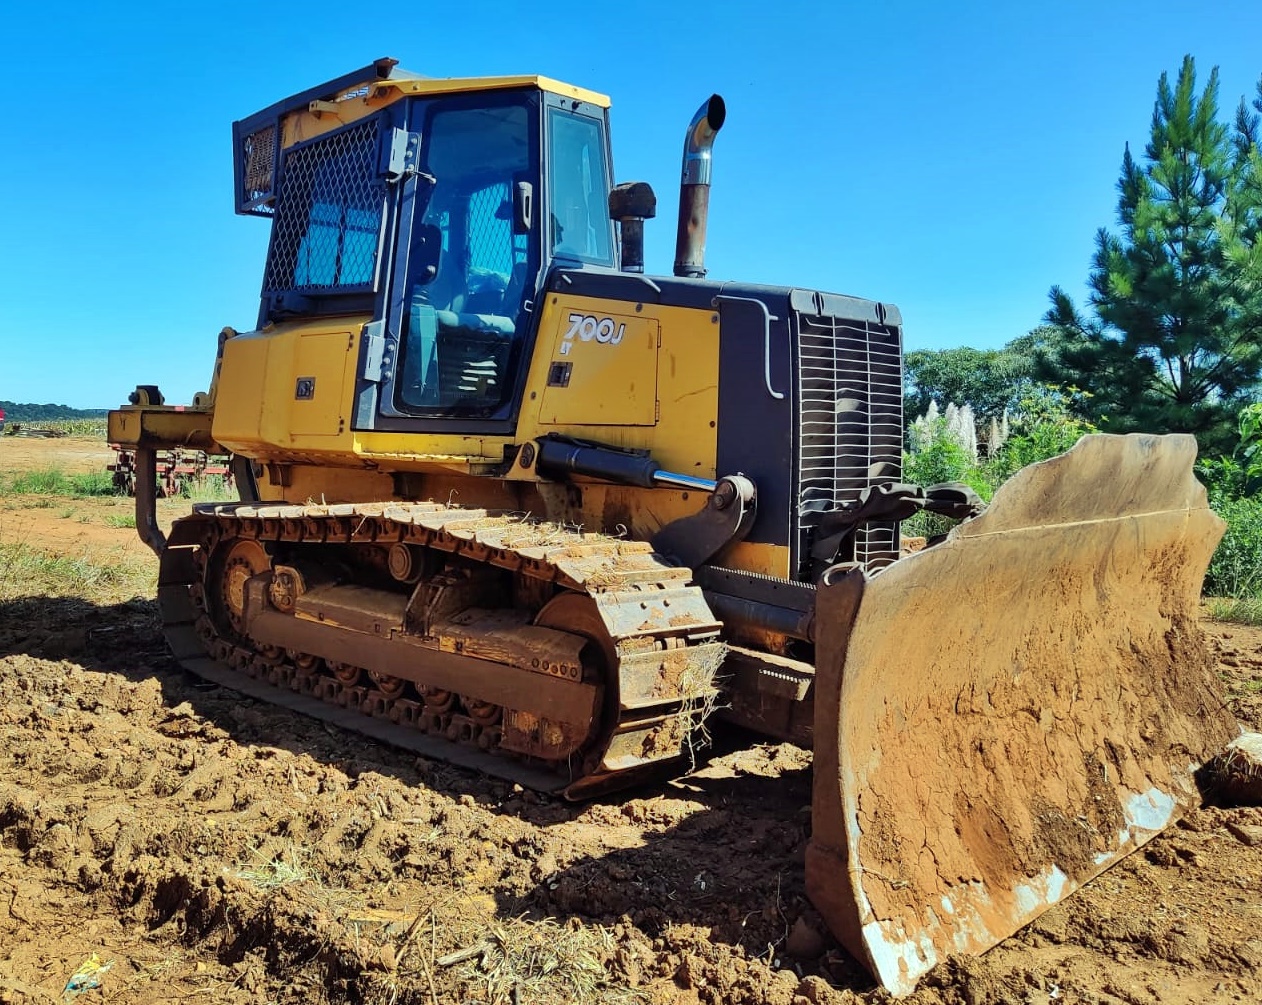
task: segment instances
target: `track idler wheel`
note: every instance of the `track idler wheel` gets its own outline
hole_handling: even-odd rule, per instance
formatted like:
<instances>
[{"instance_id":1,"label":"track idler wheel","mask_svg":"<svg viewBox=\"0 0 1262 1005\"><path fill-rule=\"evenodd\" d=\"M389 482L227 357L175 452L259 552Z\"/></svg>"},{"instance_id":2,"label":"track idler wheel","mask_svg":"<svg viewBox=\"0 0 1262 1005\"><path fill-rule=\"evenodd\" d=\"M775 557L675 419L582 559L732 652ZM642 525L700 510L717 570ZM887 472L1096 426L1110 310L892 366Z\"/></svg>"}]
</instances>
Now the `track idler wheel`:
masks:
<instances>
[{"instance_id":1,"label":"track idler wheel","mask_svg":"<svg viewBox=\"0 0 1262 1005\"><path fill-rule=\"evenodd\" d=\"M558 722L527 713L516 713L505 717L503 728L504 743L507 748L557 764L569 761L576 763L584 757L584 749L607 733L617 718L617 682L610 680L612 669L620 664L616 649L594 600L588 594L560 593L546 604L534 619L535 625L559 630L588 639L590 643L582 649L583 679L596 684L601 694L592 720L585 724Z\"/></svg>"},{"instance_id":2,"label":"track idler wheel","mask_svg":"<svg viewBox=\"0 0 1262 1005\"><path fill-rule=\"evenodd\" d=\"M260 543L254 540L242 539L234 542L227 550L218 566L218 589L213 592L220 612L233 633L238 637L244 637L245 590L246 583L255 576L267 572L271 565L270 558Z\"/></svg>"}]
</instances>

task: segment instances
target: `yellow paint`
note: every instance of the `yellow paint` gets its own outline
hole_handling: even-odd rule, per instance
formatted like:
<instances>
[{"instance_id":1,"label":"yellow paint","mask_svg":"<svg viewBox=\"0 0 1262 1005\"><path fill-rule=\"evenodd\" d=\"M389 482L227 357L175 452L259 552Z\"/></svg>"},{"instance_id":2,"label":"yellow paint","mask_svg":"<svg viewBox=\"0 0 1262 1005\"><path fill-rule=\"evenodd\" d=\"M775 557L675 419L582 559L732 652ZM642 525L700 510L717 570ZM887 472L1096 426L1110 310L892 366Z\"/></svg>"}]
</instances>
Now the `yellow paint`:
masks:
<instances>
[{"instance_id":1,"label":"yellow paint","mask_svg":"<svg viewBox=\"0 0 1262 1005\"><path fill-rule=\"evenodd\" d=\"M301 110L285 115L282 120L281 139L282 147L287 148L297 143L315 138L372 115L403 97L402 93L375 90L366 95L342 100L335 103L336 110L327 110L328 103L320 103L320 107Z\"/></svg>"},{"instance_id":2,"label":"yellow paint","mask_svg":"<svg viewBox=\"0 0 1262 1005\"><path fill-rule=\"evenodd\" d=\"M271 326L230 338L224 343L216 396L214 428L226 448L258 460L282 463L366 467L380 467L385 470L452 470L469 472L503 461L505 448L514 438L425 433L353 432L350 425L362 328L366 318L329 318ZM312 397L298 398L298 381L315 378Z\"/></svg>"},{"instance_id":3,"label":"yellow paint","mask_svg":"<svg viewBox=\"0 0 1262 1005\"><path fill-rule=\"evenodd\" d=\"M203 409L166 406L146 405L142 406L127 406L108 412L107 427L107 442L121 446L165 449L187 447L220 453L220 448L211 435L212 412Z\"/></svg>"},{"instance_id":4,"label":"yellow paint","mask_svg":"<svg viewBox=\"0 0 1262 1005\"><path fill-rule=\"evenodd\" d=\"M746 542L738 542L719 552L712 561L714 565L785 579L792 578L789 563L789 549L784 546Z\"/></svg>"},{"instance_id":5,"label":"yellow paint","mask_svg":"<svg viewBox=\"0 0 1262 1005\"><path fill-rule=\"evenodd\" d=\"M715 478L718 365L718 318L710 311L642 303L618 302L549 293L544 300L537 341L518 426L518 443L554 432L625 448L647 449L665 469L705 478ZM618 344L570 335L574 317L609 318L616 325L627 323L626 335ZM568 387L548 387L548 375L554 363L572 362ZM648 387L655 382L653 417L648 419ZM625 425L611 424L606 416L623 421ZM659 345L649 334L656 328Z\"/></svg>"},{"instance_id":6,"label":"yellow paint","mask_svg":"<svg viewBox=\"0 0 1262 1005\"><path fill-rule=\"evenodd\" d=\"M335 436L344 430L348 422L349 403L344 394L348 376L353 381L351 350L356 347L356 340L349 332L306 334L297 340L295 359L295 390L291 407L290 434L295 437L310 436Z\"/></svg>"},{"instance_id":7,"label":"yellow paint","mask_svg":"<svg viewBox=\"0 0 1262 1005\"><path fill-rule=\"evenodd\" d=\"M361 502L380 501L395 498L391 476L381 472L335 467L299 465L286 468L289 485L283 486L272 481L272 472L265 468L259 482L260 496L267 501L285 501L298 504L330 502Z\"/></svg>"},{"instance_id":8,"label":"yellow paint","mask_svg":"<svg viewBox=\"0 0 1262 1005\"><path fill-rule=\"evenodd\" d=\"M389 471L450 471L477 474L504 460L506 448L553 432L623 447L648 450L665 469L708 478L715 477L717 395L718 327L710 311L619 302L616 315L604 300L548 295L515 436L470 436L462 434L351 431L350 422L363 318L321 319L273 326L226 339L217 387L213 433L216 440L232 451L268 462L380 468ZM605 319L614 326L608 342L584 338L570 317ZM571 362L570 383L565 387L548 387L548 374L553 362ZM299 383L314 380L312 397L299 397ZM614 343L620 325L627 326L620 340Z\"/></svg>"},{"instance_id":9,"label":"yellow paint","mask_svg":"<svg viewBox=\"0 0 1262 1005\"><path fill-rule=\"evenodd\" d=\"M557 330L552 349L548 384L541 393L538 420L541 425L565 426L588 425L617 426L650 426L656 423L658 354L660 330L657 320L640 315L604 314L599 317L577 311L569 313ZM588 386L599 390L598 396L587 392Z\"/></svg>"},{"instance_id":10,"label":"yellow paint","mask_svg":"<svg viewBox=\"0 0 1262 1005\"><path fill-rule=\"evenodd\" d=\"M216 396L214 430L220 442L234 452L266 460L285 460L309 451L346 455L340 459L329 457L328 462L355 462L348 429L361 320L348 324L346 319L324 319L240 334L225 341Z\"/></svg>"}]
</instances>

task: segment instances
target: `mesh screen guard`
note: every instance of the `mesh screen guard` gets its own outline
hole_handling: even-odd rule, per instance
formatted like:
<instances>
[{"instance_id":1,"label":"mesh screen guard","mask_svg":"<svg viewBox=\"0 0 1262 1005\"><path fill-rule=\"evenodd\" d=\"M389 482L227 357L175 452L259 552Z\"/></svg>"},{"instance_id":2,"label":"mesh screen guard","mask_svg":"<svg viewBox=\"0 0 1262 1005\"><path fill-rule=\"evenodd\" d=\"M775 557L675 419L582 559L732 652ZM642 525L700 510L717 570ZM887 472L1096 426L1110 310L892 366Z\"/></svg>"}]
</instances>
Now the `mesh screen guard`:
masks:
<instances>
[{"instance_id":1,"label":"mesh screen guard","mask_svg":"<svg viewBox=\"0 0 1262 1005\"><path fill-rule=\"evenodd\" d=\"M284 152L272 236L264 284L264 292L292 290L333 292L372 289L375 285L387 183L377 170L379 119L371 119Z\"/></svg>"}]
</instances>

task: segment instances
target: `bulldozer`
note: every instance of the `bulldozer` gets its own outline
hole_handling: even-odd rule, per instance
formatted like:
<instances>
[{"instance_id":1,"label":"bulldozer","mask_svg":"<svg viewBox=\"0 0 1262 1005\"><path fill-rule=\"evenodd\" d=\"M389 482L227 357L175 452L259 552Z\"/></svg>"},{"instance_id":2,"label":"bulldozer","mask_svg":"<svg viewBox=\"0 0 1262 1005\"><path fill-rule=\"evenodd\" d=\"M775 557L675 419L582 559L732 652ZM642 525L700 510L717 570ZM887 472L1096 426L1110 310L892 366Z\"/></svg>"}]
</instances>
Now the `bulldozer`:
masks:
<instances>
[{"instance_id":1,"label":"bulldozer","mask_svg":"<svg viewBox=\"0 0 1262 1005\"><path fill-rule=\"evenodd\" d=\"M950 954L983 952L1158 833L1197 799L1192 772L1238 730L1218 695L1196 621L1200 584L1223 528L1193 475L1195 441L1184 435L1089 436L1068 453L1019 471L981 514L958 490L902 485L902 315L893 304L844 294L707 279L705 248L713 150L727 107L713 95L686 126L673 275L645 272L644 226L657 212L650 185L613 182L608 97L538 75L433 80L384 59L266 107L233 125L235 211L271 221L257 323L220 332L209 391L175 407L147 384L108 417L110 441L135 452L137 532L158 555L160 616L174 657L203 678L413 751L577 801L689 771L705 721L714 716L813 749L812 831L805 863L807 892L841 943L896 995ZM239 502L196 504L164 534L155 517L156 457L175 448L232 455ZM920 508L966 517L940 544L905 555L899 523Z\"/></svg>"}]
</instances>

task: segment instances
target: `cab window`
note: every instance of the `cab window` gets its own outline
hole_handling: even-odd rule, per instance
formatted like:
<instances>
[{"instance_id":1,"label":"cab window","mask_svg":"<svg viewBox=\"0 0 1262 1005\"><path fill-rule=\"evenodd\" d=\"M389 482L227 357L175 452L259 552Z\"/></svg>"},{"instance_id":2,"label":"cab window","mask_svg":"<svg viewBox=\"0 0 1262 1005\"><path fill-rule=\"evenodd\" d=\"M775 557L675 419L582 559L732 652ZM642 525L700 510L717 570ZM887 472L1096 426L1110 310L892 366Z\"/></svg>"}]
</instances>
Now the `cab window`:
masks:
<instances>
[{"instance_id":1,"label":"cab window","mask_svg":"<svg viewBox=\"0 0 1262 1005\"><path fill-rule=\"evenodd\" d=\"M552 108L549 112L549 132L550 154L547 161L550 207L548 241L553 255L603 265L613 265L612 230L607 207L610 185L603 128L596 119Z\"/></svg>"}]
</instances>

